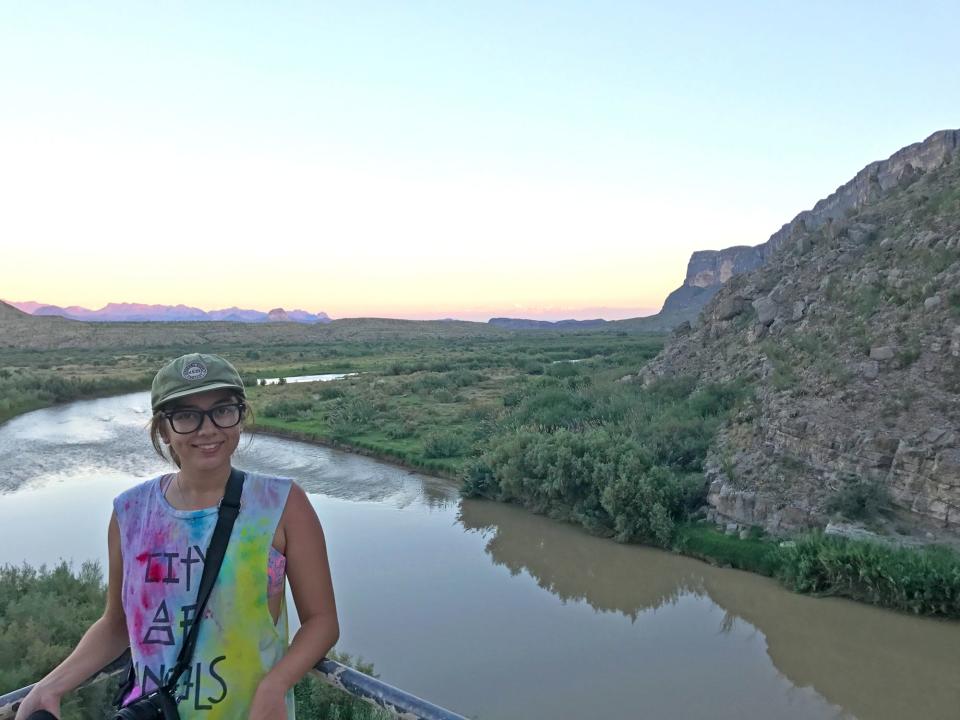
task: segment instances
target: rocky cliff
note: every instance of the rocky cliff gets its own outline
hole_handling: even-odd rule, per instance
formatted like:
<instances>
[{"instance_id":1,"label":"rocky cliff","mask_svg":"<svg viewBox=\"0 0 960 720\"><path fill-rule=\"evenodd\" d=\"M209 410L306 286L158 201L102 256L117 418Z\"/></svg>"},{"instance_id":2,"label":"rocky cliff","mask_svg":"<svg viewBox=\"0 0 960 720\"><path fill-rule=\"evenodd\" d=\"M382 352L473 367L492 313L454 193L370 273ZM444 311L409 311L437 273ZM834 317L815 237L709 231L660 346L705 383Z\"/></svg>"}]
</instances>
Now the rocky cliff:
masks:
<instances>
[{"instance_id":1,"label":"rocky cliff","mask_svg":"<svg viewBox=\"0 0 960 720\"><path fill-rule=\"evenodd\" d=\"M809 212L801 213L759 248L765 259L758 269L730 277L704 308L699 327L682 327L639 378L646 383L671 375L696 375L702 382L738 380L752 385L755 398L718 434L705 469L713 515L717 520L761 526L776 532L824 524L838 515L870 515L873 510L887 510L867 519L888 530L921 529L934 534L960 534L960 384L960 131L944 131L868 167Z\"/></svg>"},{"instance_id":2,"label":"rocky cliff","mask_svg":"<svg viewBox=\"0 0 960 720\"><path fill-rule=\"evenodd\" d=\"M811 209L802 212L772 235L766 242L756 246L736 246L717 251L697 251L691 256L683 285L668 296L657 318L671 328L685 321L695 323L702 309L731 277L755 269L772 257L780 247L805 231L814 230L844 219L850 213L882 197L897 187L908 185L922 174L938 168L958 151L960 144L960 130L946 130L935 133L922 142L905 147L887 159L869 164L851 180L820 201Z\"/></svg>"},{"instance_id":3,"label":"rocky cliff","mask_svg":"<svg viewBox=\"0 0 960 720\"><path fill-rule=\"evenodd\" d=\"M726 281L735 275L754 270L763 263L762 247L736 246L717 251L711 250L693 252L688 264L684 284L666 298L660 315L673 318L675 324L685 321L695 321L700 311Z\"/></svg>"}]
</instances>

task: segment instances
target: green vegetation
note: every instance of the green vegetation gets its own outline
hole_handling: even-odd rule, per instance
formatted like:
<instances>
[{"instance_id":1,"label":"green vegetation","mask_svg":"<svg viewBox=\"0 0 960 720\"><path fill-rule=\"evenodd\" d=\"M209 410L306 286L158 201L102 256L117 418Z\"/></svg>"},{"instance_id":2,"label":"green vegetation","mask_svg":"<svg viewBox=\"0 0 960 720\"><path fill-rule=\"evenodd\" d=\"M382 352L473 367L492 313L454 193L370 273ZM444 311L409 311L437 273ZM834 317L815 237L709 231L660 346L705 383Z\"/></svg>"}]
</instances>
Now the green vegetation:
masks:
<instances>
[{"instance_id":1,"label":"green vegetation","mask_svg":"<svg viewBox=\"0 0 960 720\"><path fill-rule=\"evenodd\" d=\"M787 586L797 591L822 595L839 595L907 612L956 618L960 616L960 555L943 547L928 547L917 549L896 548L876 543L850 540L815 534L799 539L793 547L783 549L779 574Z\"/></svg>"},{"instance_id":2,"label":"green vegetation","mask_svg":"<svg viewBox=\"0 0 960 720\"><path fill-rule=\"evenodd\" d=\"M713 434L737 402L747 394L744 385L713 385L698 389L690 378L659 381L646 388L636 383L624 384L599 382L566 391L536 382L519 406L501 418L502 430L488 439L483 454L468 468L464 490L469 494L516 502L558 518L573 521L622 541L643 541L666 547L671 542L676 525L705 500L701 469Z\"/></svg>"},{"instance_id":3,"label":"green vegetation","mask_svg":"<svg viewBox=\"0 0 960 720\"><path fill-rule=\"evenodd\" d=\"M329 384L294 383L251 388L251 401L258 410L258 429L359 448L433 472L463 479L465 494L513 502L624 541L640 541L669 547L677 527L705 500L701 468L714 433L725 422L732 409L751 395L743 382L698 387L693 378L663 380L648 386L617 381L638 371L662 346L661 337L602 333L520 335L504 340L422 348L404 357L404 347L395 347L388 361L359 375Z\"/></svg>"},{"instance_id":4,"label":"green vegetation","mask_svg":"<svg viewBox=\"0 0 960 720\"><path fill-rule=\"evenodd\" d=\"M864 521L872 521L882 514L890 514L892 507L892 502L886 487L877 482L866 481L852 476L844 485L840 487L828 501L825 508L828 512L838 514L849 520Z\"/></svg>"},{"instance_id":5,"label":"green vegetation","mask_svg":"<svg viewBox=\"0 0 960 720\"><path fill-rule=\"evenodd\" d=\"M601 398L604 393L613 398L619 391L615 380L635 372L662 347L661 336L615 334L606 332L564 334L537 332L496 339L479 339L456 343L399 342L377 362L367 362L364 373L331 383L293 383L250 388L250 399L257 411L257 429L323 442L342 444L448 477L462 477L489 446L494 436L508 428L537 428L548 433L563 427L577 431L605 423L604 413L624 411L630 404Z\"/></svg>"},{"instance_id":6,"label":"green vegetation","mask_svg":"<svg viewBox=\"0 0 960 720\"><path fill-rule=\"evenodd\" d=\"M755 530L746 539L725 535L710 524L684 524L677 530L675 550L712 563L750 571L777 578L793 591L824 596L840 596L914 614L960 618L960 554L945 547L931 546L917 549L899 548L877 542L854 540L812 533L788 542L778 542Z\"/></svg>"},{"instance_id":7,"label":"green vegetation","mask_svg":"<svg viewBox=\"0 0 960 720\"><path fill-rule=\"evenodd\" d=\"M85 562L77 573L66 561L53 568L0 566L0 693L6 693L31 684L43 677L69 654L89 627L103 612L106 592L99 563ZM328 718L332 720L378 720L385 715L373 707L308 675L294 688L298 714L305 718ZM111 702L119 682L117 677L99 680L64 699L62 720L112 717ZM352 660L349 655L331 652L329 657L375 677L372 664Z\"/></svg>"},{"instance_id":8,"label":"green vegetation","mask_svg":"<svg viewBox=\"0 0 960 720\"><path fill-rule=\"evenodd\" d=\"M675 544L675 549L680 552L718 565L744 570L772 577L778 575L782 562L782 550L776 542L764 537L758 529L752 531L750 537L744 539L722 533L713 524L697 523L685 523L677 529Z\"/></svg>"},{"instance_id":9,"label":"green vegetation","mask_svg":"<svg viewBox=\"0 0 960 720\"><path fill-rule=\"evenodd\" d=\"M46 674L71 651L89 626L102 614L105 600L100 567L95 563L84 563L76 574L65 561L53 569L5 566L0 569L0 692L7 692L29 684Z\"/></svg>"}]
</instances>

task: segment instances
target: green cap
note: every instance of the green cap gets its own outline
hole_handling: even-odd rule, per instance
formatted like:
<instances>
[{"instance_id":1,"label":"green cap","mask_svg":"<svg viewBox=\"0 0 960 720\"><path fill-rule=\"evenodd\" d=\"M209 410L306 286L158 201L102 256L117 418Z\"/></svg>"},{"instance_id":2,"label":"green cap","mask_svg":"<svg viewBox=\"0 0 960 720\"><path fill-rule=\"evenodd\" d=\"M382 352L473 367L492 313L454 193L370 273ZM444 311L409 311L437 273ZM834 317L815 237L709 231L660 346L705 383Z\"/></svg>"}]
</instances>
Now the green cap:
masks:
<instances>
[{"instance_id":1,"label":"green cap","mask_svg":"<svg viewBox=\"0 0 960 720\"><path fill-rule=\"evenodd\" d=\"M168 401L211 390L227 388L236 390L241 397L245 397L245 389L241 377L233 365L221 357L210 354L192 353L177 358L166 365L158 372L152 383L151 403L154 413Z\"/></svg>"}]
</instances>

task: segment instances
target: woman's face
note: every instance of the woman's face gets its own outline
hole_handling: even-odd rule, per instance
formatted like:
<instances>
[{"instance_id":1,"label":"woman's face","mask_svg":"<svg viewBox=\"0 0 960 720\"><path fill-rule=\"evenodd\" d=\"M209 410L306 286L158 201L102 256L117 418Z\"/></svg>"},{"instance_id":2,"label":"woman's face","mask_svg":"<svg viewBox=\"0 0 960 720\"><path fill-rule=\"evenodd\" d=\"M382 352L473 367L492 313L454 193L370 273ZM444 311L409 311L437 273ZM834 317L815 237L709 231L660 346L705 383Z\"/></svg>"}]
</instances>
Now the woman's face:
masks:
<instances>
[{"instance_id":1,"label":"woman's face","mask_svg":"<svg viewBox=\"0 0 960 720\"><path fill-rule=\"evenodd\" d=\"M170 418L164 420L161 433L163 439L179 457L182 470L207 472L229 466L231 456L238 446L242 423L226 428L217 427L208 415L203 415L201 425L190 433L177 433L172 426ZM240 401L234 392L228 389L220 389L191 395L175 402L166 412L173 413L192 410L206 411L213 410L221 424L226 424L221 418L229 418L231 411L229 407ZM174 419L178 429L189 427L189 416L184 415Z\"/></svg>"}]
</instances>

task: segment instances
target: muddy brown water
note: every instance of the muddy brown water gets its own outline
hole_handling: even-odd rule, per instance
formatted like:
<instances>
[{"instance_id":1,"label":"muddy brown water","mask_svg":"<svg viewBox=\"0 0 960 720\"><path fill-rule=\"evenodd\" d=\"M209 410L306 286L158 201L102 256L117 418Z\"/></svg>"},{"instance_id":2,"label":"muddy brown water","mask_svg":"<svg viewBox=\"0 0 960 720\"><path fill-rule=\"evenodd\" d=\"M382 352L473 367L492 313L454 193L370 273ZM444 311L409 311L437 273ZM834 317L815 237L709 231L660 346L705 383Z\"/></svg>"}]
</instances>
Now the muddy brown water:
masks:
<instances>
[{"instance_id":1,"label":"muddy brown water","mask_svg":"<svg viewBox=\"0 0 960 720\"><path fill-rule=\"evenodd\" d=\"M772 580L641 547L620 545L514 507L482 501L461 501L450 483L349 454L283 439L259 437L241 443L238 466L295 477L308 491L326 530L342 626L339 649L372 662L383 680L464 714L484 720L515 718L960 718L960 623L916 618L839 599L816 599L787 592ZM166 469L150 449L146 434L148 396L141 393L36 411L0 427L0 563L52 563L60 559L105 561L110 498L130 485Z\"/></svg>"}]
</instances>

